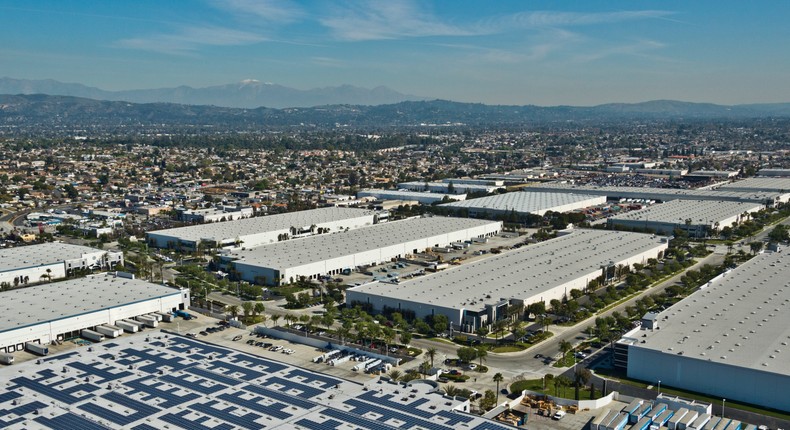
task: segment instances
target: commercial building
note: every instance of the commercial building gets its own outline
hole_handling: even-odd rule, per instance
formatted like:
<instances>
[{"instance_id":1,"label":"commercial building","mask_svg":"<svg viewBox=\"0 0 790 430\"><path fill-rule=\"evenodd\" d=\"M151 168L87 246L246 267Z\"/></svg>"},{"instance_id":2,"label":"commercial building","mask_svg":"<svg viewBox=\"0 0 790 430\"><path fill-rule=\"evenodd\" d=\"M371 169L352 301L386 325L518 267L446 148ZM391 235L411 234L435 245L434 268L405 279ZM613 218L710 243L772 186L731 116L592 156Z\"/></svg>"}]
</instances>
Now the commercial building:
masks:
<instances>
[{"instance_id":1,"label":"commercial building","mask_svg":"<svg viewBox=\"0 0 790 430\"><path fill-rule=\"evenodd\" d=\"M264 284L280 284L293 282L303 276L310 280L326 275L335 275L353 270L358 267L378 264L436 247L443 247L455 242L496 235L501 229L501 223L463 218L439 217L429 217L404 220L348 231L282 242L234 253L232 265L243 280Z\"/></svg>"},{"instance_id":2,"label":"commercial building","mask_svg":"<svg viewBox=\"0 0 790 430\"><path fill-rule=\"evenodd\" d=\"M446 315L455 328L470 332L504 318L508 306L527 306L533 303L561 299L573 289L583 290L591 280L601 277L611 277L615 267L621 265L644 264L649 258L661 258L668 245L666 239L647 234L593 230L575 230L563 236L433 274L397 284L376 282L348 289L346 293L346 303L351 306L359 302L378 310L388 308L398 310L410 310L419 318L439 314Z\"/></svg>"},{"instance_id":3,"label":"commercial building","mask_svg":"<svg viewBox=\"0 0 790 430\"><path fill-rule=\"evenodd\" d=\"M456 184L451 182L434 182L414 181L410 182L399 183L397 188L414 191L423 191L450 194L487 193L486 194L505 188L503 186L490 185L482 184L468 184L460 183Z\"/></svg>"},{"instance_id":4,"label":"commercial building","mask_svg":"<svg viewBox=\"0 0 790 430\"><path fill-rule=\"evenodd\" d=\"M529 191L583 194L605 196L610 200L618 200L622 198L654 200L658 201L683 200L703 200L749 202L758 203L764 205L772 205L778 202L786 202L790 195L783 195L779 193L749 192L726 190L704 190L637 187L575 185L564 183L553 183L530 186Z\"/></svg>"},{"instance_id":5,"label":"commercial building","mask_svg":"<svg viewBox=\"0 0 790 430\"><path fill-rule=\"evenodd\" d=\"M790 178L790 169L771 168L769 169L760 169L758 172L758 176L763 177L781 177Z\"/></svg>"},{"instance_id":6,"label":"commercial building","mask_svg":"<svg viewBox=\"0 0 790 430\"><path fill-rule=\"evenodd\" d=\"M54 341L62 341L69 338L79 336L80 330L106 324L115 324L116 321L154 312L170 312L176 309L183 309L189 305L189 292L138 280L118 277L113 274L102 274L54 283L9 290L0 293L0 352L12 352L22 350L26 342L46 345Z\"/></svg>"},{"instance_id":7,"label":"commercial building","mask_svg":"<svg viewBox=\"0 0 790 430\"><path fill-rule=\"evenodd\" d=\"M60 354L38 364L34 360L0 369L0 377L3 381L3 415L0 420L4 427L34 429L134 429L139 430L162 429L246 429L306 429L327 430L360 429L506 430L514 428L470 413L469 399L444 396L435 382L425 381L397 383L378 378L361 384L307 370L270 359L173 334L162 333L146 338L131 336Z\"/></svg>"},{"instance_id":8,"label":"commercial building","mask_svg":"<svg viewBox=\"0 0 790 430\"><path fill-rule=\"evenodd\" d=\"M599 196L581 195L562 193L549 193L525 191L520 191L484 197L458 202L443 204L442 207L451 208L457 210L464 209L468 210L469 215L474 217L488 215L505 215L513 213L521 215L527 214L542 215L549 211L558 212L566 212L587 207L606 203L606 196Z\"/></svg>"},{"instance_id":9,"label":"commercial building","mask_svg":"<svg viewBox=\"0 0 790 430\"><path fill-rule=\"evenodd\" d=\"M201 225L154 231L146 233L147 242L152 247L196 250L199 244L212 248L240 245L247 247L253 247L293 238L357 228L378 223L377 212L360 209L328 207L319 209L265 216Z\"/></svg>"},{"instance_id":10,"label":"commercial building","mask_svg":"<svg viewBox=\"0 0 790 430\"><path fill-rule=\"evenodd\" d=\"M790 178L774 177L755 177L729 183L719 186L714 189L725 191L754 192L767 193L790 194ZM788 200L785 197L784 201Z\"/></svg>"},{"instance_id":11,"label":"commercial building","mask_svg":"<svg viewBox=\"0 0 790 430\"><path fill-rule=\"evenodd\" d=\"M764 206L754 203L746 203L725 201L719 202L713 201L673 200L665 203L649 206L642 209L621 214L612 217L607 220L608 225L648 230L664 234L672 234L675 229L683 230L691 237L705 237L712 231L718 231L725 227L732 227L749 218L751 213L758 212Z\"/></svg>"},{"instance_id":12,"label":"commercial building","mask_svg":"<svg viewBox=\"0 0 790 430\"><path fill-rule=\"evenodd\" d=\"M252 207L221 206L221 207L201 209L178 210L179 219L186 222L196 222L200 223L232 221L251 217L254 213Z\"/></svg>"},{"instance_id":13,"label":"commercial building","mask_svg":"<svg viewBox=\"0 0 790 430\"><path fill-rule=\"evenodd\" d=\"M486 185L500 187L504 187L504 180L488 179L462 178L446 178L441 180L441 182L446 183L460 184L471 185Z\"/></svg>"},{"instance_id":14,"label":"commercial building","mask_svg":"<svg viewBox=\"0 0 790 430\"><path fill-rule=\"evenodd\" d=\"M781 410L790 410L790 397L786 395L790 382L790 325L787 320L790 309L790 255L785 251L761 254L703 286L697 292L658 314L652 324L630 332L616 344L622 360L626 362L628 377L651 382L661 380L662 385L706 394L716 398L724 398Z\"/></svg>"},{"instance_id":15,"label":"commercial building","mask_svg":"<svg viewBox=\"0 0 790 430\"><path fill-rule=\"evenodd\" d=\"M722 180L731 179L737 177L739 173L738 171L717 171L713 170L709 171L703 170L698 171L692 171L688 172L686 176L690 177L710 179L717 180Z\"/></svg>"},{"instance_id":16,"label":"commercial building","mask_svg":"<svg viewBox=\"0 0 790 430\"><path fill-rule=\"evenodd\" d=\"M14 286L53 280L65 277L73 271L80 269L96 270L111 269L117 265L124 263L123 253L108 251L83 246L53 242L5 249L0 250L0 283L5 283Z\"/></svg>"},{"instance_id":17,"label":"commercial building","mask_svg":"<svg viewBox=\"0 0 790 430\"><path fill-rule=\"evenodd\" d=\"M366 190L362 190L357 193L357 198L369 197L373 197L379 200L394 200L415 201L427 205L445 200L461 201L466 199L466 194L449 194L425 192L400 190L391 190L370 189Z\"/></svg>"}]
</instances>

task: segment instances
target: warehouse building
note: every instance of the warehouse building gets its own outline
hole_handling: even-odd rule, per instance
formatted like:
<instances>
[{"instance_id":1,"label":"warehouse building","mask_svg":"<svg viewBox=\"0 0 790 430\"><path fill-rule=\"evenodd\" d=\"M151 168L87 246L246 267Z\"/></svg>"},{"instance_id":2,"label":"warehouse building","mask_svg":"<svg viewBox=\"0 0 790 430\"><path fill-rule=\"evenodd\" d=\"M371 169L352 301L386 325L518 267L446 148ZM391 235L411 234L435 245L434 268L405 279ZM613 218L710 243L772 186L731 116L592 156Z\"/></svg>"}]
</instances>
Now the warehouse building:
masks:
<instances>
[{"instance_id":1,"label":"warehouse building","mask_svg":"<svg viewBox=\"0 0 790 430\"><path fill-rule=\"evenodd\" d=\"M139 280L117 277L113 274L100 274L82 278L0 292L0 352L8 353L24 349L24 344L28 342L43 345L79 336L81 330L105 324L111 325L120 320L154 312L170 312L177 309L185 309L190 304L188 291L175 289Z\"/></svg>"},{"instance_id":2,"label":"warehouse building","mask_svg":"<svg viewBox=\"0 0 790 430\"><path fill-rule=\"evenodd\" d=\"M790 194L790 178L774 177L755 177L733 182L719 186L715 189L723 191L756 192L765 193Z\"/></svg>"},{"instance_id":3,"label":"warehouse building","mask_svg":"<svg viewBox=\"0 0 790 430\"><path fill-rule=\"evenodd\" d=\"M357 193L357 198L369 197L373 197L379 200L392 200L415 201L428 205L445 200L461 201L466 199L466 194L447 194L415 191L395 190L367 189L369 190L362 190Z\"/></svg>"},{"instance_id":4,"label":"warehouse building","mask_svg":"<svg viewBox=\"0 0 790 430\"><path fill-rule=\"evenodd\" d=\"M647 230L669 235L676 229L684 230L690 237L702 238L707 237L711 231L718 231L725 227L732 227L750 218L750 214L760 211L764 206L754 203L746 203L725 201L721 202L712 201L675 200L660 204L653 205L643 209L617 215L608 219L608 225Z\"/></svg>"},{"instance_id":5,"label":"warehouse building","mask_svg":"<svg viewBox=\"0 0 790 430\"><path fill-rule=\"evenodd\" d=\"M421 191L450 194L484 193L489 194L500 189L504 189L504 186L489 185L483 184L472 184L445 182L436 182L415 181L411 182L399 183L397 188L414 191Z\"/></svg>"},{"instance_id":6,"label":"warehouse building","mask_svg":"<svg viewBox=\"0 0 790 430\"><path fill-rule=\"evenodd\" d=\"M377 309L412 310L418 318L439 314L446 315L455 328L471 333L481 326L487 326L505 317L508 306L527 306L533 303L561 299L573 289L584 290L590 281L599 277L611 278L614 268L620 265L644 264L649 258L661 258L668 245L666 239L646 234L597 230L573 230L569 234L492 257L452 268L435 274L396 284L376 282L348 289L346 293L346 302L350 307L358 303Z\"/></svg>"},{"instance_id":7,"label":"warehouse building","mask_svg":"<svg viewBox=\"0 0 790 430\"><path fill-rule=\"evenodd\" d=\"M706 394L718 398L724 398L786 411L790 410L790 398L787 394L790 383L790 325L787 318L790 313L790 257L786 251L762 254L703 286L695 293L656 315L655 322L629 332L616 346L627 365L628 377L650 382L661 380L662 385Z\"/></svg>"},{"instance_id":8,"label":"warehouse building","mask_svg":"<svg viewBox=\"0 0 790 430\"><path fill-rule=\"evenodd\" d=\"M196 250L199 244L207 248L217 248L238 245L253 247L289 239L349 229L353 229L377 223L379 216L375 211L361 209L329 207L324 208L215 223L155 231L146 233L146 238L149 245L154 247L190 250Z\"/></svg>"},{"instance_id":9,"label":"warehouse building","mask_svg":"<svg viewBox=\"0 0 790 430\"><path fill-rule=\"evenodd\" d=\"M474 217L504 215L515 213L519 215L532 214L541 216L550 211L557 212L566 212L606 203L606 196L600 196L580 195L563 193L523 192L513 192L445 204L441 206L459 211L462 207L468 211L469 216Z\"/></svg>"},{"instance_id":10,"label":"warehouse building","mask_svg":"<svg viewBox=\"0 0 790 430\"><path fill-rule=\"evenodd\" d=\"M121 429L149 430L156 429L225 430L294 429L334 430L355 429L507 430L513 427L472 414L469 398L444 396L434 381L416 381L401 383L378 378L362 384L308 370L256 355L169 333L148 338L130 337L63 353L40 362L30 361L0 370L3 385L1 426L15 429L62 429L85 430Z\"/></svg>"},{"instance_id":11,"label":"warehouse building","mask_svg":"<svg viewBox=\"0 0 790 430\"><path fill-rule=\"evenodd\" d=\"M404 220L327 235L321 235L298 240L281 242L235 253L231 258L239 258L231 264L242 279L262 284L279 284L290 283L303 277L314 280L326 275L330 276L348 272L362 266L376 265L435 247L443 247L452 243L496 235L501 229L501 223L461 218L439 217L427 217Z\"/></svg>"},{"instance_id":12,"label":"warehouse building","mask_svg":"<svg viewBox=\"0 0 790 430\"><path fill-rule=\"evenodd\" d=\"M763 177L781 177L790 178L790 169L772 168L766 168L758 170L758 176Z\"/></svg>"},{"instance_id":13,"label":"warehouse building","mask_svg":"<svg viewBox=\"0 0 790 430\"><path fill-rule=\"evenodd\" d=\"M583 194L605 196L610 200L618 200L622 198L654 200L663 202L673 200L701 200L730 201L756 203L769 206L779 202L785 202L790 198L790 194L758 192L747 192L727 190L703 190L636 187L575 185L564 183L553 183L530 186L529 191Z\"/></svg>"},{"instance_id":14,"label":"warehouse building","mask_svg":"<svg viewBox=\"0 0 790 430\"><path fill-rule=\"evenodd\" d=\"M117 265L124 265L123 252L113 252L82 246L55 242L10 248L0 250L0 283L16 286L54 280L65 277L72 272L78 269L98 270L111 269Z\"/></svg>"},{"instance_id":15,"label":"warehouse building","mask_svg":"<svg viewBox=\"0 0 790 430\"><path fill-rule=\"evenodd\" d=\"M446 178L441 180L441 182L446 183L461 184L482 185L486 185L500 187L504 186L504 180L488 179L462 178Z\"/></svg>"}]
</instances>

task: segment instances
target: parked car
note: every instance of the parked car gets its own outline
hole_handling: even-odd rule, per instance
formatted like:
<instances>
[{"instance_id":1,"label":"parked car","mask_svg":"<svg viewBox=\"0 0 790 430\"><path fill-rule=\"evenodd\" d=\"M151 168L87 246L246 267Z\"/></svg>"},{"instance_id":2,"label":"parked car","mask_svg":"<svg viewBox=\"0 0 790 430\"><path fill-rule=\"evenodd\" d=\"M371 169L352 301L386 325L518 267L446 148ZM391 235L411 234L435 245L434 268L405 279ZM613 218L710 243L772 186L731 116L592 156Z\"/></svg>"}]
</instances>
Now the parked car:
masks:
<instances>
[{"instance_id":1,"label":"parked car","mask_svg":"<svg viewBox=\"0 0 790 430\"><path fill-rule=\"evenodd\" d=\"M242 335L238 335L236 336L231 340L233 341L237 341L242 339Z\"/></svg>"},{"instance_id":2,"label":"parked car","mask_svg":"<svg viewBox=\"0 0 790 430\"><path fill-rule=\"evenodd\" d=\"M566 412L561 410L560 410L556 412L555 413L552 417L552 419L557 420L559 420L563 418L566 414Z\"/></svg>"}]
</instances>

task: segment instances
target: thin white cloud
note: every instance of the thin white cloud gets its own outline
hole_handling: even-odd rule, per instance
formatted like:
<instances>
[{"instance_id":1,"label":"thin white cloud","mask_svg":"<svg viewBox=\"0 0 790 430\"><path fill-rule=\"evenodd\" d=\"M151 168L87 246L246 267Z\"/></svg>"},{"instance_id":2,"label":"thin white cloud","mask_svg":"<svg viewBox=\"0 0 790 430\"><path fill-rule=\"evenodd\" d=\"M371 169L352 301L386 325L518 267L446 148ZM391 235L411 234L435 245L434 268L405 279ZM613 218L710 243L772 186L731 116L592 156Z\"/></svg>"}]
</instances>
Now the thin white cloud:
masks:
<instances>
[{"instance_id":1,"label":"thin white cloud","mask_svg":"<svg viewBox=\"0 0 790 430\"><path fill-rule=\"evenodd\" d=\"M123 39L116 42L117 46L127 48L173 54L190 54L204 46L224 46L247 45L266 41L265 37L255 33L222 27L211 26L201 27L194 26L192 27L183 27L180 31L170 34L157 34L145 37Z\"/></svg>"},{"instance_id":2,"label":"thin white cloud","mask_svg":"<svg viewBox=\"0 0 790 430\"><path fill-rule=\"evenodd\" d=\"M666 45L660 42L651 40L639 40L629 44L614 46L594 51L587 52L583 54L577 55L573 58L573 61L582 63L595 61L614 56L624 56L647 57L654 59L660 59L667 60L664 58L651 55L650 52L659 49L664 48Z\"/></svg>"},{"instance_id":3,"label":"thin white cloud","mask_svg":"<svg viewBox=\"0 0 790 430\"><path fill-rule=\"evenodd\" d=\"M409 0L398 1L392 0L378 0L370 2L350 2L330 12L328 17L318 19L320 23L329 29L332 35L339 40L353 41L397 39L409 37L444 36L462 36L473 35L474 31L452 24L443 22L431 13L425 10L422 5Z\"/></svg>"},{"instance_id":4,"label":"thin white cloud","mask_svg":"<svg viewBox=\"0 0 790 430\"><path fill-rule=\"evenodd\" d=\"M583 13L579 12L533 11L522 12L480 21L481 31L500 31L515 28L529 28L566 27L605 24L639 20L665 18L674 14L675 12L659 10L645 10L639 11L597 12Z\"/></svg>"},{"instance_id":5,"label":"thin white cloud","mask_svg":"<svg viewBox=\"0 0 790 430\"><path fill-rule=\"evenodd\" d=\"M304 17L305 13L300 7L287 0L214 0L212 3L216 8L230 12L242 18L250 18L258 20L263 20L269 23L291 23Z\"/></svg>"}]
</instances>

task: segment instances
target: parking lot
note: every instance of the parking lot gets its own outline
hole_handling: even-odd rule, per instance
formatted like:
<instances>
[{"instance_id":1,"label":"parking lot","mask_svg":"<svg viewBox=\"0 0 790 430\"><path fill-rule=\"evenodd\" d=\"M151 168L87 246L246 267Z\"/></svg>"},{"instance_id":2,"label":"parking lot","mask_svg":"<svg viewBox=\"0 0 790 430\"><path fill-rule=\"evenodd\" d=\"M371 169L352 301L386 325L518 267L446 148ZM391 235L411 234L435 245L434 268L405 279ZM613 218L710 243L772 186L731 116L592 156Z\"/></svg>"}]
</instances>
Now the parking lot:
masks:
<instances>
[{"instance_id":1,"label":"parking lot","mask_svg":"<svg viewBox=\"0 0 790 430\"><path fill-rule=\"evenodd\" d=\"M335 281L341 282L348 285L361 285L372 281L376 278L387 279L397 278L401 282L406 281L420 272L424 275L430 273L427 269L428 264L440 258L442 262L449 263L454 262L458 264L466 264L483 259L488 258L502 250L507 249L524 242L528 236L519 236L515 233L506 233L489 238L487 243L473 243L464 249L453 249L448 252L433 252L429 254L419 254L412 257L409 261L403 260L372 266L362 272L354 272L349 275L335 277Z\"/></svg>"}]
</instances>

